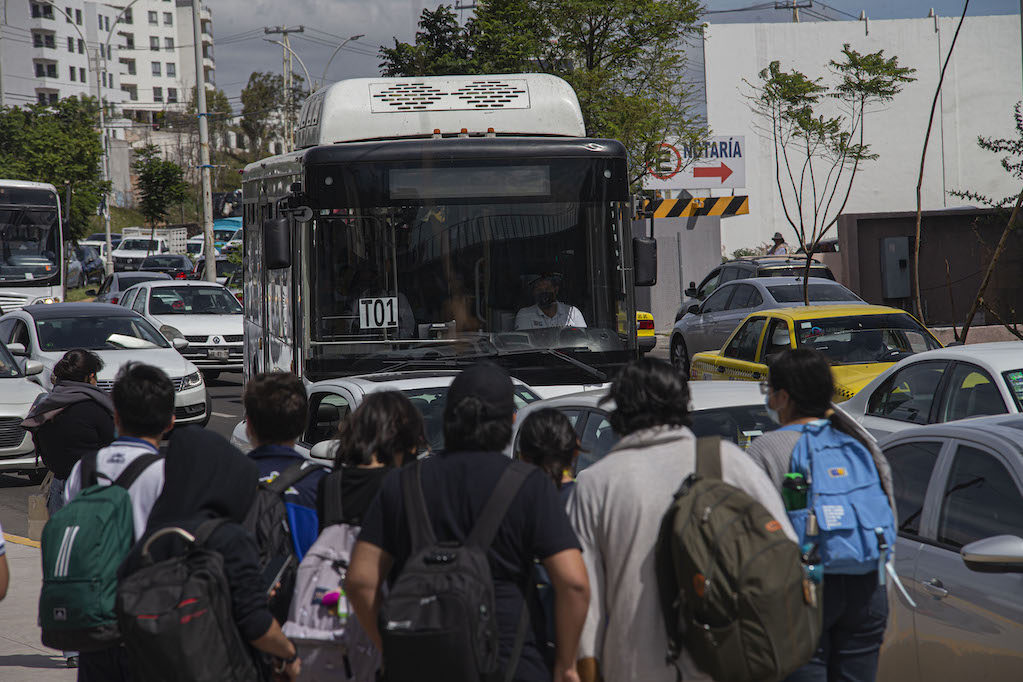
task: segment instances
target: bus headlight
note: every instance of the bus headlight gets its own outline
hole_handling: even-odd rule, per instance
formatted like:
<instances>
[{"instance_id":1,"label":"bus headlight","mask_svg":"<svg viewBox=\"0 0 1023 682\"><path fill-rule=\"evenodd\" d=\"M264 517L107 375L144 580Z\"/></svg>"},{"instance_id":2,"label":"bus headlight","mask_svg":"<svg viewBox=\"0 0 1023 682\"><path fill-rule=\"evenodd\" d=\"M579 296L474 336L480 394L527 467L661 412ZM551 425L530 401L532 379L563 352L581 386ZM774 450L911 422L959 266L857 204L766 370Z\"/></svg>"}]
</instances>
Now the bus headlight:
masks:
<instances>
[{"instance_id":1,"label":"bus headlight","mask_svg":"<svg viewBox=\"0 0 1023 682\"><path fill-rule=\"evenodd\" d=\"M184 335L177 329L169 325L162 325L159 330L168 340L172 341L177 338L185 339Z\"/></svg>"},{"instance_id":2,"label":"bus headlight","mask_svg":"<svg viewBox=\"0 0 1023 682\"><path fill-rule=\"evenodd\" d=\"M185 389L195 388L203 385L203 380L201 372L198 372L185 376L183 380L182 388Z\"/></svg>"},{"instance_id":3,"label":"bus headlight","mask_svg":"<svg viewBox=\"0 0 1023 682\"><path fill-rule=\"evenodd\" d=\"M58 297L42 297L35 299L32 303L33 305L38 304L49 304L58 303L62 300Z\"/></svg>"}]
</instances>

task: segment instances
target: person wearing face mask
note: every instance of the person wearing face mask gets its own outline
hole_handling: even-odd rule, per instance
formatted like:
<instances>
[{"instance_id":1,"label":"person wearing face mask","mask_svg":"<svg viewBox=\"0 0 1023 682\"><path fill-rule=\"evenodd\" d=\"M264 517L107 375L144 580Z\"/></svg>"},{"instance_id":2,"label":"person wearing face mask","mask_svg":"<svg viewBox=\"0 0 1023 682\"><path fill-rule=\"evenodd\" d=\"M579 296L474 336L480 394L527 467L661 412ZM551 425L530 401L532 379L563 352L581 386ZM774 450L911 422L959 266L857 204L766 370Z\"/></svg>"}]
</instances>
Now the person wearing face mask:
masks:
<instances>
[{"instance_id":1,"label":"person wearing face mask","mask_svg":"<svg viewBox=\"0 0 1023 682\"><path fill-rule=\"evenodd\" d=\"M560 278L546 273L530 282L530 291L535 304L518 310L515 320L515 330L523 330L554 327L576 327L583 328L587 326L582 313L575 307L558 301L559 285Z\"/></svg>"}]
</instances>

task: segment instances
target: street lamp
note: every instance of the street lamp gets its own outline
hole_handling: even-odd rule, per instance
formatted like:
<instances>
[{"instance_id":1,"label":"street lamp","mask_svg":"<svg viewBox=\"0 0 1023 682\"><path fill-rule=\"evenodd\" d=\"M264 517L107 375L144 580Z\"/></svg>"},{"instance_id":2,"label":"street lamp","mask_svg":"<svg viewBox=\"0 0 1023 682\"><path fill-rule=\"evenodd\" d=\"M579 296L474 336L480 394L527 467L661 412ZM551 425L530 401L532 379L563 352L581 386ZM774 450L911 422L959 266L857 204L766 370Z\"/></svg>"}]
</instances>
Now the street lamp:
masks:
<instances>
[{"instance_id":1,"label":"street lamp","mask_svg":"<svg viewBox=\"0 0 1023 682\"><path fill-rule=\"evenodd\" d=\"M358 40L364 36L364 34L357 34L346 39L337 46L332 54L323 70L323 74L318 85L313 84L312 91L315 91L324 86L329 67L334 58L343 47L349 42Z\"/></svg>"}]
</instances>

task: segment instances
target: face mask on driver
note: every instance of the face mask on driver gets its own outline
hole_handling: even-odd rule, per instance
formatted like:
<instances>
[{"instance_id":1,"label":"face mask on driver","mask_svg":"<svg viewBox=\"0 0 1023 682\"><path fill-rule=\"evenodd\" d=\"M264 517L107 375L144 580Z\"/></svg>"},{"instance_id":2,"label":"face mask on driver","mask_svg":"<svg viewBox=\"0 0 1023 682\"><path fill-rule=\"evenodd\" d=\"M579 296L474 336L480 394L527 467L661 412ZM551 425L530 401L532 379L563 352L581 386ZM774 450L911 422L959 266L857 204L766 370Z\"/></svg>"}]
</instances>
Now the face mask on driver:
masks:
<instances>
[{"instance_id":1,"label":"face mask on driver","mask_svg":"<svg viewBox=\"0 0 1023 682\"><path fill-rule=\"evenodd\" d=\"M548 291L536 292L533 297L536 304L542 308L550 307L556 300L554 292Z\"/></svg>"}]
</instances>

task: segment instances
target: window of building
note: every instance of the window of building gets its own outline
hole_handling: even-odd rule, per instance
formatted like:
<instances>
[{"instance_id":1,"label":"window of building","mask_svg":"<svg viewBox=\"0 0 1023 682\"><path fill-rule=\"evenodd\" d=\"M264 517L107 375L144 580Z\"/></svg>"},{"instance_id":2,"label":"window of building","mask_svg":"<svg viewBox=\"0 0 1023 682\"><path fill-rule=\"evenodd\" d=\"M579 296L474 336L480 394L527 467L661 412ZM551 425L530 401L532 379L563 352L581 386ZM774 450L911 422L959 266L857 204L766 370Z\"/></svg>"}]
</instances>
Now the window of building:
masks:
<instances>
[{"instance_id":1,"label":"window of building","mask_svg":"<svg viewBox=\"0 0 1023 682\"><path fill-rule=\"evenodd\" d=\"M177 88L168 88L167 93L167 103L177 103L178 101Z\"/></svg>"},{"instance_id":2,"label":"window of building","mask_svg":"<svg viewBox=\"0 0 1023 682\"><path fill-rule=\"evenodd\" d=\"M87 80L86 75L86 69L83 67L79 67L79 78L80 82L85 83L86 83Z\"/></svg>"},{"instance_id":3,"label":"window of building","mask_svg":"<svg viewBox=\"0 0 1023 682\"><path fill-rule=\"evenodd\" d=\"M107 87L107 73L102 71L101 78L102 87Z\"/></svg>"},{"instance_id":4,"label":"window of building","mask_svg":"<svg viewBox=\"0 0 1023 682\"><path fill-rule=\"evenodd\" d=\"M72 23L73 12L71 7L65 7L65 18L67 23Z\"/></svg>"},{"instance_id":5,"label":"window of building","mask_svg":"<svg viewBox=\"0 0 1023 682\"><path fill-rule=\"evenodd\" d=\"M126 67L128 75L136 76L136 61L133 59L123 59L119 61Z\"/></svg>"},{"instance_id":6,"label":"window of building","mask_svg":"<svg viewBox=\"0 0 1023 682\"><path fill-rule=\"evenodd\" d=\"M106 57L105 51L105 47L101 42L99 46L100 57L105 59Z\"/></svg>"},{"instance_id":7,"label":"window of building","mask_svg":"<svg viewBox=\"0 0 1023 682\"><path fill-rule=\"evenodd\" d=\"M45 76L45 66L40 63L35 63L35 71L36 77L41 78Z\"/></svg>"},{"instance_id":8,"label":"window of building","mask_svg":"<svg viewBox=\"0 0 1023 682\"><path fill-rule=\"evenodd\" d=\"M51 78L57 78L57 67L56 63L46 64L46 75Z\"/></svg>"},{"instance_id":9,"label":"window of building","mask_svg":"<svg viewBox=\"0 0 1023 682\"><path fill-rule=\"evenodd\" d=\"M120 21L126 24L133 24L133 15L132 10L129 8L124 11L124 12Z\"/></svg>"},{"instance_id":10,"label":"window of building","mask_svg":"<svg viewBox=\"0 0 1023 682\"><path fill-rule=\"evenodd\" d=\"M137 91L137 87L124 85L122 83L121 90L126 93L131 101L138 101Z\"/></svg>"},{"instance_id":11,"label":"window of building","mask_svg":"<svg viewBox=\"0 0 1023 682\"><path fill-rule=\"evenodd\" d=\"M159 43L159 37L151 36L150 39L150 49L153 51L159 51L160 48Z\"/></svg>"},{"instance_id":12,"label":"window of building","mask_svg":"<svg viewBox=\"0 0 1023 682\"><path fill-rule=\"evenodd\" d=\"M164 45L165 49L170 50L174 50L174 39L171 37L166 37L164 40Z\"/></svg>"},{"instance_id":13,"label":"window of building","mask_svg":"<svg viewBox=\"0 0 1023 682\"><path fill-rule=\"evenodd\" d=\"M71 36L67 38L68 52L72 53L75 51L75 47L74 40Z\"/></svg>"},{"instance_id":14,"label":"window of building","mask_svg":"<svg viewBox=\"0 0 1023 682\"><path fill-rule=\"evenodd\" d=\"M53 104L57 103L58 99L58 94L56 93L48 93L48 100L49 104Z\"/></svg>"},{"instance_id":15,"label":"window of building","mask_svg":"<svg viewBox=\"0 0 1023 682\"><path fill-rule=\"evenodd\" d=\"M103 15L97 15L98 19L98 26L99 30L103 30L104 26L104 19Z\"/></svg>"},{"instance_id":16,"label":"window of building","mask_svg":"<svg viewBox=\"0 0 1023 682\"><path fill-rule=\"evenodd\" d=\"M104 30L108 31L109 33L110 29L110 17L108 16L104 16L103 18Z\"/></svg>"},{"instance_id":17,"label":"window of building","mask_svg":"<svg viewBox=\"0 0 1023 682\"><path fill-rule=\"evenodd\" d=\"M134 50L135 48L134 35L125 33L126 34L122 34L125 38L125 45L123 49L130 50Z\"/></svg>"},{"instance_id":18,"label":"window of building","mask_svg":"<svg viewBox=\"0 0 1023 682\"><path fill-rule=\"evenodd\" d=\"M148 11L148 23L151 25L158 25L158 12L154 11Z\"/></svg>"},{"instance_id":19,"label":"window of building","mask_svg":"<svg viewBox=\"0 0 1023 682\"><path fill-rule=\"evenodd\" d=\"M54 17L53 5L45 4L31 3L31 16L34 18L40 18L53 19ZM68 8L68 15L70 15L70 8Z\"/></svg>"},{"instance_id":20,"label":"window of building","mask_svg":"<svg viewBox=\"0 0 1023 682\"><path fill-rule=\"evenodd\" d=\"M152 76L162 76L161 67L161 62L151 62Z\"/></svg>"},{"instance_id":21,"label":"window of building","mask_svg":"<svg viewBox=\"0 0 1023 682\"><path fill-rule=\"evenodd\" d=\"M166 75L169 77L176 77L176 63L166 63Z\"/></svg>"},{"instance_id":22,"label":"window of building","mask_svg":"<svg viewBox=\"0 0 1023 682\"><path fill-rule=\"evenodd\" d=\"M69 75L70 79L72 82L76 81L76 67L72 66L70 67L69 68Z\"/></svg>"},{"instance_id":23,"label":"window of building","mask_svg":"<svg viewBox=\"0 0 1023 682\"><path fill-rule=\"evenodd\" d=\"M163 102L163 91L162 87L153 87L153 102Z\"/></svg>"},{"instance_id":24,"label":"window of building","mask_svg":"<svg viewBox=\"0 0 1023 682\"><path fill-rule=\"evenodd\" d=\"M33 33L33 46L37 48L43 48L43 38L42 34L38 33Z\"/></svg>"},{"instance_id":25,"label":"window of building","mask_svg":"<svg viewBox=\"0 0 1023 682\"><path fill-rule=\"evenodd\" d=\"M42 92L41 92L37 94L37 99L39 104L41 104L45 105L47 102L47 94Z\"/></svg>"},{"instance_id":26,"label":"window of building","mask_svg":"<svg viewBox=\"0 0 1023 682\"><path fill-rule=\"evenodd\" d=\"M83 17L81 9L75 9L75 23L80 26L83 24Z\"/></svg>"},{"instance_id":27,"label":"window of building","mask_svg":"<svg viewBox=\"0 0 1023 682\"><path fill-rule=\"evenodd\" d=\"M82 39L78 39L77 42L77 50L79 54L84 54L84 42Z\"/></svg>"},{"instance_id":28,"label":"window of building","mask_svg":"<svg viewBox=\"0 0 1023 682\"><path fill-rule=\"evenodd\" d=\"M173 25L173 14L170 12L163 12L163 24L169 26Z\"/></svg>"}]
</instances>

